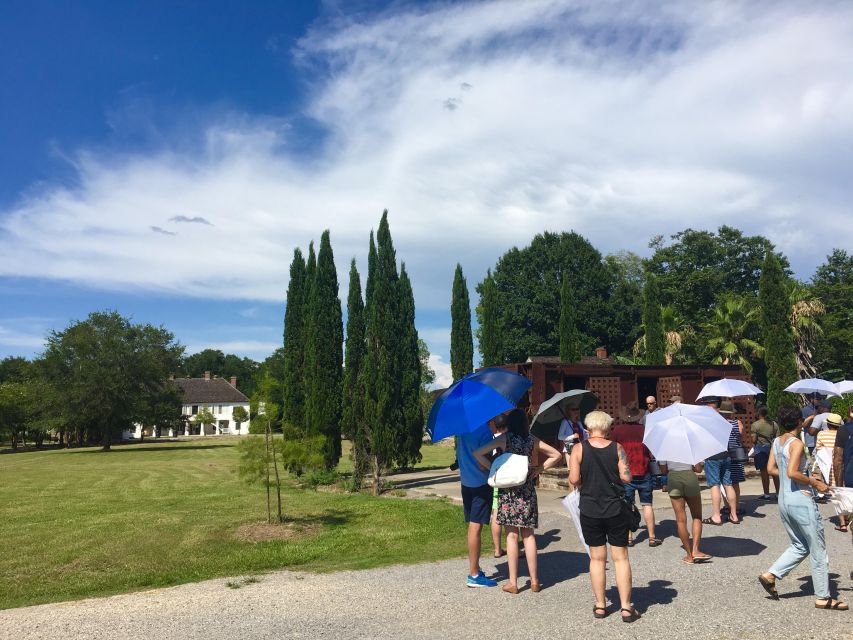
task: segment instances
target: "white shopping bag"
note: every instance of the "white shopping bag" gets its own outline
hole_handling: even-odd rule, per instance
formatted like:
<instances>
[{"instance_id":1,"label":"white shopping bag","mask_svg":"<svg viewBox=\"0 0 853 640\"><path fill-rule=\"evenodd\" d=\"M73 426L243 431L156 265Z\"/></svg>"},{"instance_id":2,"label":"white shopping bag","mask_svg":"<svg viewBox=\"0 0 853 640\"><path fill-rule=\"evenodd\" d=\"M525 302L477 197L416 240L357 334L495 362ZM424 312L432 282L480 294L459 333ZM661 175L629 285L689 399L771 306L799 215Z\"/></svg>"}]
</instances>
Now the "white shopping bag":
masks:
<instances>
[{"instance_id":1,"label":"white shopping bag","mask_svg":"<svg viewBox=\"0 0 853 640\"><path fill-rule=\"evenodd\" d=\"M832 466L832 458L833 450L830 448L821 448L814 452L815 463L820 470L826 483L829 483L830 473Z\"/></svg>"},{"instance_id":2,"label":"white shopping bag","mask_svg":"<svg viewBox=\"0 0 853 640\"><path fill-rule=\"evenodd\" d=\"M579 500L580 496L579 491L573 491L564 497L562 503L564 507L570 515L573 521L580 539L589 555L589 547L586 543L582 531L580 521Z\"/></svg>"},{"instance_id":3,"label":"white shopping bag","mask_svg":"<svg viewBox=\"0 0 853 640\"><path fill-rule=\"evenodd\" d=\"M835 509L837 515L846 515L850 516L853 512L853 487L838 487L832 486L830 490L829 498Z\"/></svg>"}]
</instances>

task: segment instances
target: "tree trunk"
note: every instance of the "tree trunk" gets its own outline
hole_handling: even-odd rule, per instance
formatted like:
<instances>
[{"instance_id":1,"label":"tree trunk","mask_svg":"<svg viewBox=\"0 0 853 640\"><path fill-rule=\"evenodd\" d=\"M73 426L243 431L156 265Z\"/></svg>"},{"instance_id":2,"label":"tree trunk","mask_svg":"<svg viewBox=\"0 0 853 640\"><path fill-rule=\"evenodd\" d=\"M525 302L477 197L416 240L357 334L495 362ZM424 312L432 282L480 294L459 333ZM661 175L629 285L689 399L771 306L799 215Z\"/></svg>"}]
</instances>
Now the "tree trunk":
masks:
<instances>
[{"instance_id":1,"label":"tree trunk","mask_svg":"<svg viewBox=\"0 0 853 640\"><path fill-rule=\"evenodd\" d=\"M377 456L373 456L373 486L372 491L374 496L380 495L381 491L381 466L379 460Z\"/></svg>"},{"instance_id":2,"label":"tree trunk","mask_svg":"<svg viewBox=\"0 0 853 640\"><path fill-rule=\"evenodd\" d=\"M269 467L270 453L270 434L269 423L267 423L267 427L265 431L265 447L266 455L265 459L266 477L267 512L268 519L268 523L272 523L271 514L271 505L270 482L270 471Z\"/></svg>"},{"instance_id":3,"label":"tree trunk","mask_svg":"<svg viewBox=\"0 0 853 640\"><path fill-rule=\"evenodd\" d=\"M102 446L102 452L106 452L111 450L111 435L109 430L106 430L103 437Z\"/></svg>"},{"instance_id":4,"label":"tree trunk","mask_svg":"<svg viewBox=\"0 0 853 640\"><path fill-rule=\"evenodd\" d=\"M65 431L61 429L58 433L59 437L58 438L58 444L61 449L64 445L64 441Z\"/></svg>"},{"instance_id":5,"label":"tree trunk","mask_svg":"<svg viewBox=\"0 0 853 640\"><path fill-rule=\"evenodd\" d=\"M277 499L277 514L279 524L283 521L282 511L281 490L280 476L277 464L277 457L275 451L274 441L273 443L272 451L273 461L273 466L275 474ZM271 430L269 420L267 426L268 430Z\"/></svg>"}]
</instances>

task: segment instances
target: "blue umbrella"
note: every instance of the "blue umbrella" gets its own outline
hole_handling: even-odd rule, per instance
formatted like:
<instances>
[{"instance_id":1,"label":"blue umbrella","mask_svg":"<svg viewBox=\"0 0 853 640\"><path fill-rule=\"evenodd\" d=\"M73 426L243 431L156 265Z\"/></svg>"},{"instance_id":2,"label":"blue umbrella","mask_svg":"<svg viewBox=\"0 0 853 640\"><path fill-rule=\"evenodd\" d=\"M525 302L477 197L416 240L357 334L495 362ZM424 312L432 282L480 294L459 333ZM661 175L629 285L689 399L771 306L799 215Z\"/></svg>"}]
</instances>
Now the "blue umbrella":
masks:
<instances>
[{"instance_id":1,"label":"blue umbrella","mask_svg":"<svg viewBox=\"0 0 853 640\"><path fill-rule=\"evenodd\" d=\"M455 435L459 435L473 431L495 416L515 407L518 401L533 383L525 377L500 368L486 368L466 376L450 387L435 400L427 422L427 431L431 433L433 442Z\"/></svg>"}]
</instances>

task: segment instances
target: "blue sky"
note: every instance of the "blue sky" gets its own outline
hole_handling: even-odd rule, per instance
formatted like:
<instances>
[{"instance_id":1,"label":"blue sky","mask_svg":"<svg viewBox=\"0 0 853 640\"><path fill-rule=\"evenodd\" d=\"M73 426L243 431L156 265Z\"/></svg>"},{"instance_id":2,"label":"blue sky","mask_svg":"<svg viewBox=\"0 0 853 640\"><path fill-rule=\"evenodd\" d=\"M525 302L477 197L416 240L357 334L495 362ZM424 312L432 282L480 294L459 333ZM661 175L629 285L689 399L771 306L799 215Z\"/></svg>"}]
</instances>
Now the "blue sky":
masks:
<instances>
[{"instance_id":1,"label":"blue sky","mask_svg":"<svg viewBox=\"0 0 853 640\"><path fill-rule=\"evenodd\" d=\"M450 286L456 261L462 262L471 289L503 252L542 231L575 229L605 253L628 249L647 256L649 238L689 227L714 229L725 223L770 237L790 258L797 275L807 279L832 248L853 235L849 159L853 141L853 9L846 3L763 2L694 4L551 0L460 2L5 2L0 7L0 248L0 356L38 354L46 332L107 307L170 328L191 351L211 346L261 359L280 343L287 269L292 252L330 228L344 297L348 262L353 256L364 269L368 233L387 207L399 258L406 261L415 289L419 327L441 376L447 373Z\"/></svg>"}]
</instances>

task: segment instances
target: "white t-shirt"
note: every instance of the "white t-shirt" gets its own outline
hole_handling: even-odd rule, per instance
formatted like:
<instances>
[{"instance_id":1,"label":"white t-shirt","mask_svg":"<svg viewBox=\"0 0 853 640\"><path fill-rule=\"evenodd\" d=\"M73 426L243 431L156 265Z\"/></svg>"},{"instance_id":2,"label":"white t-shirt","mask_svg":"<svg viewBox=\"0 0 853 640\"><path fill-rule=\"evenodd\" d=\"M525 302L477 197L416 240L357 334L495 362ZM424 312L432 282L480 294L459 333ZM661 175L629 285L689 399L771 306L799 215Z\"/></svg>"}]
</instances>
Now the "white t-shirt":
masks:
<instances>
[{"instance_id":1,"label":"white t-shirt","mask_svg":"<svg viewBox=\"0 0 853 640\"><path fill-rule=\"evenodd\" d=\"M693 465L675 461L663 461L659 460L658 463L667 465L668 471L684 471L693 470Z\"/></svg>"}]
</instances>

